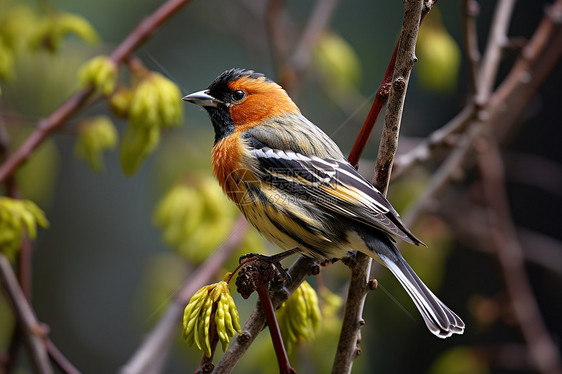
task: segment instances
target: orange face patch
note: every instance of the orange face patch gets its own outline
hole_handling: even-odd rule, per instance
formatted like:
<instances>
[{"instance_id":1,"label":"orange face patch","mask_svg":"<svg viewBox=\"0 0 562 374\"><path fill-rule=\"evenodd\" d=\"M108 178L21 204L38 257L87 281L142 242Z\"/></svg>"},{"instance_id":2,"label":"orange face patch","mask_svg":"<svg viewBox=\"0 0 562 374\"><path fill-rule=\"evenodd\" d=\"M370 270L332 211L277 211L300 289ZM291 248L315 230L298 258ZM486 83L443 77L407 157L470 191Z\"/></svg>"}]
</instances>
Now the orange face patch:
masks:
<instances>
[{"instance_id":1,"label":"orange face patch","mask_svg":"<svg viewBox=\"0 0 562 374\"><path fill-rule=\"evenodd\" d=\"M254 79L249 77L243 77L235 81L228 83L231 90L243 90L247 96L239 103L234 103L230 108L230 115L236 127L252 127L274 117L289 113L300 113L298 108L283 89L275 83L266 81L265 78Z\"/></svg>"}]
</instances>

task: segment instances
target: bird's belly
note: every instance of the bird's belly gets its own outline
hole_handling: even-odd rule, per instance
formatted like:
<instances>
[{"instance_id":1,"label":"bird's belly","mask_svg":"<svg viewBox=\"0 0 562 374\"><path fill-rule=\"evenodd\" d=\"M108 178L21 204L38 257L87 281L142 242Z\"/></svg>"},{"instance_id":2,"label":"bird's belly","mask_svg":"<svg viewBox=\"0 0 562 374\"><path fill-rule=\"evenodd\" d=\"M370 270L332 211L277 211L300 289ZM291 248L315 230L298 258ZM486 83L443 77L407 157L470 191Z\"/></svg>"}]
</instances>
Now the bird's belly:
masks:
<instances>
[{"instance_id":1,"label":"bird's belly","mask_svg":"<svg viewBox=\"0 0 562 374\"><path fill-rule=\"evenodd\" d=\"M252 192L248 193L242 204L236 203L247 219L264 237L284 250L297 248L307 256L320 259L328 259L339 258L345 255L349 248L346 244L345 235L337 230L331 229L334 219L331 223L327 222L330 217L313 206L292 195L285 194L277 191L273 194L262 188L260 196L252 196Z\"/></svg>"}]
</instances>

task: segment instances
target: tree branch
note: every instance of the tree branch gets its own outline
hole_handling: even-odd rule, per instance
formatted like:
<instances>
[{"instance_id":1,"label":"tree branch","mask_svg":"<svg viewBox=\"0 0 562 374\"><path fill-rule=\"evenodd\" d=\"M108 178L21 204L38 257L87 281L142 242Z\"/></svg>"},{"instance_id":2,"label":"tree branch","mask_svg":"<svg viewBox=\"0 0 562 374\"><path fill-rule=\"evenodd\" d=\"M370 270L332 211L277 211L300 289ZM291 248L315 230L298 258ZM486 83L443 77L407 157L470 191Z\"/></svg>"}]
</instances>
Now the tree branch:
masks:
<instances>
[{"instance_id":1,"label":"tree branch","mask_svg":"<svg viewBox=\"0 0 562 374\"><path fill-rule=\"evenodd\" d=\"M480 106L484 106L493 90L497 72L501 58L501 53L507 41L507 32L515 0L500 0L497 4L495 13L492 22L492 26L488 40L487 45L478 74L476 81L476 90L475 103Z\"/></svg>"},{"instance_id":2,"label":"tree branch","mask_svg":"<svg viewBox=\"0 0 562 374\"><path fill-rule=\"evenodd\" d=\"M469 85L471 94L474 95L477 88L478 66L480 62L480 53L478 47L478 38L476 24L476 18L479 12L479 4L474 0L463 0L463 33L468 65L469 79Z\"/></svg>"},{"instance_id":3,"label":"tree branch","mask_svg":"<svg viewBox=\"0 0 562 374\"><path fill-rule=\"evenodd\" d=\"M257 291L262 309L266 318L267 324L269 329L280 370L280 374L288 374L295 373L295 370L291 367L283 341L275 313L275 309L270 298L269 291L268 283L259 285L256 291Z\"/></svg>"},{"instance_id":4,"label":"tree branch","mask_svg":"<svg viewBox=\"0 0 562 374\"><path fill-rule=\"evenodd\" d=\"M394 180L399 178L408 172L414 167L429 160L434 156L435 152L444 148L456 146L455 142L451 141L452 136L463 133L472 124L476 114L474 105L468 105L445 125L428 136L427 139L421 142L407 153L397 156L394 161L393 170L391 177Z\"/></svg>"},{"instance_id":5,"label":"tree branch","mask_svg":"<svg viewBox=\"0 0 562 374\"><path fill-rule=\"evenodd\" d=\"M389 96L381 140L375 168L375 179L373 185L385 194L390 180L390 175L397 146L402 114L409 77L415 61L415 45L424 7L424 0L413 0L404 2L404 17L391 88ZM359 352L357 348L362 320L363 305L368 289L368 278L371 262L369 257L361 253L356 253L356 259L357 263L353 266L350 285L344 314L342 334L339 341L332 373L351 373L353 361Z\"/></svg>"},{"instance_id":6,"label":"tree branch","mask_svg":"<svg viewBox=\"0 0 562 374\"><path fill-rule=\"evenodd\" d=\"M8 177L14 173L17 168L29 158L31 154L49 135L80 110L84 108L95 92L94 88L91 86L76 93L65 102L48 117L40 121L34 131L25 140L19 147L0 167L0 184L2 184ZM154 12L143 20L137 26L115 49L110 57L117 64L121 63L137 49L154 33L157 28L191 0L168 0Z\"/></svg>"},{"instance_id":7,"label":"tree branch","mask_svg":"<svg viewBox=\"0 0 562 374\"><path fill-rule=\"evenodd\" d=\"M474 125L462 139L459 144L449 156L446 160L432 177L422 196L417 201L413 208L408 211L403 217L403 221L406 227L412 227L423 214L435 204L437 197L441 195L454 176L462 172L464 168L463 165L471 154L474 141L481 131L483 125L481 124L478 126Z\"/></svg>"},{"instance_id":8,"label":"tree branch","mask_svg":"<svg viewBox=\"0 0 562 374\"><path fill-rule=\"evenodd\" d=\"M375 124L382 109L387 102L390 91L390 85L394 72L396 57L400 41L398 41L396 45L392 56L382 81L377 91L374 101L357 138L348 157L350 164L357 168L359 161L369 139Z\"/></svg>"},{"instance_id":9,"label":"tree branch","mask_svg":"<svg viewBox=\"0 0 562 374\"><path fill-rule=\"evenodd\" d=\"M13 308L30 354L31 360L37 372L43 374L52 374L53 370L49 361L48 354L45 345L45 331L37 319L19 285L16 277L7 258L2 254L0 254L0 279L4 289Z\"/></svg>"}]
</instances>

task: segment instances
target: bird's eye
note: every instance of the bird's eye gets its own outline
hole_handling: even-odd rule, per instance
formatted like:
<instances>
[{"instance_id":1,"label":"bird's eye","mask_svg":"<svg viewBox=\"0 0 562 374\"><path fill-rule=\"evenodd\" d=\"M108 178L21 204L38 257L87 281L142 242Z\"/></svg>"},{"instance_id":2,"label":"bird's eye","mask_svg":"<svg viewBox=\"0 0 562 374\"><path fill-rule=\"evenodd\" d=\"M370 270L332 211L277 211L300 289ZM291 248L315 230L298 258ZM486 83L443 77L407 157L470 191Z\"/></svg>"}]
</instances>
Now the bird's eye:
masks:
<instances>
[{"instance_id":1,"label":"bird's eye","mask_svg":"<svg viewBox=\"0 0 562 374\"><path fill-rule=\"evenodd\" d=\"M237 102L242 100L246 95L246 93L242 90L238 89L240 90L235 90L232 94L232 99Z\"/></svg>"}]
</instances>

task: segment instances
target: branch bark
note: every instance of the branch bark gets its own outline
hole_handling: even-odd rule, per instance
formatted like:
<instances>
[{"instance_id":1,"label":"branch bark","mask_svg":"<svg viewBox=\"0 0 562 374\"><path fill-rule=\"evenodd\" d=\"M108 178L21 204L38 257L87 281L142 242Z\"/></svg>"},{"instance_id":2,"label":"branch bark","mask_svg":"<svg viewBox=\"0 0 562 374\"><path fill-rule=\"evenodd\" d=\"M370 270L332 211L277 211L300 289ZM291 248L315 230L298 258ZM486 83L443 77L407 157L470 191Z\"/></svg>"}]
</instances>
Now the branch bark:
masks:
<instances>
[{"instance_id":1,"label":"branch bark","mask_svg":"<svg viewBox=\"0 0 562 374\"><path fill-rule=\"evenodd\" d=\"M92 97L95 91L92 86L78 92L71 97L57 109L47 118L40 121L34 131L25 140L19 147L0 167L0 184L4 183L9 176L13 174L18 167L26 161L37 147L42 144L49 135L79 111L84 108ZM115 49L110 57L116 64L120 64L145 42L155 31L156 29L186 4L192 0L168 0L154 12L143 20L137 26Z\"/></svg>"},{"instance_id":2,"label":"branch bark","mask_svg":"<svg viewBox=\"0 0 562 374\"><path fill-rule=\"evenodd\" d=\"M475 101L478 106L484 106L493 90L500 61L503 48L506 44L507 40L507 32L511 18L513 8L515 4L515 0L500 0L497 5L495 13L493 18L492 25L486 48L478 74L476 82L477 83Z\"/></svg>"},{"instance_id":3,"label":"branch bark","mask_svg":"<svg viewBox=\"0 0 562 374\"><path fill-rule=\"evenodd\" d=\"M397 146L402 114L410 73L416 60L415 53L416 41L424 7L424 0L412 0L404 2L404 16L394 73L389 96L381 140L375 170L374 186L380 191L386 194ZM332 373L350 373L355 359L360 352L357 347L360 340L360 328L363 323L362 317L364 302L369 289L368 284L368 276L371 264L371 258L361 253L356 253L356 263L352 268L351 280L344 313L343 326L332 371Z\"/></svg>"},{"instance_id":4,"label":"branch bark","mask_svg":"<svg viewBox=\"0 0 562 374\"><path fill-rule=\"evenodd\" d=\"M23 336L29 351L32 362L37 372L43 374L50 374L54 373L53 369L50 363L45 343L45 331L37 319L20 287L16 277L8 260L3 254L0 254L0 280L16 315Z\"/></svg>"}]
</instances>

